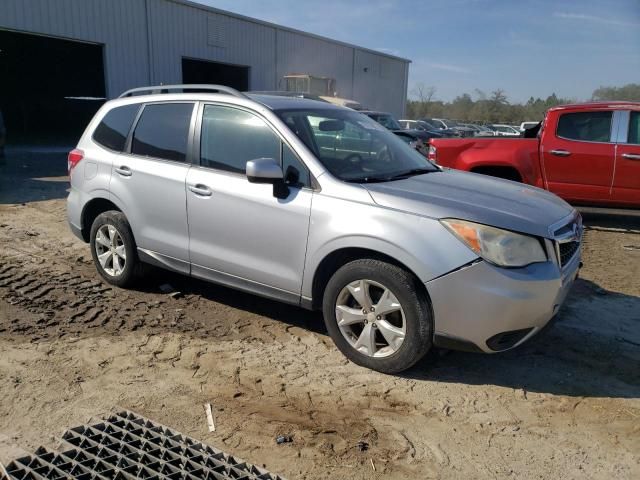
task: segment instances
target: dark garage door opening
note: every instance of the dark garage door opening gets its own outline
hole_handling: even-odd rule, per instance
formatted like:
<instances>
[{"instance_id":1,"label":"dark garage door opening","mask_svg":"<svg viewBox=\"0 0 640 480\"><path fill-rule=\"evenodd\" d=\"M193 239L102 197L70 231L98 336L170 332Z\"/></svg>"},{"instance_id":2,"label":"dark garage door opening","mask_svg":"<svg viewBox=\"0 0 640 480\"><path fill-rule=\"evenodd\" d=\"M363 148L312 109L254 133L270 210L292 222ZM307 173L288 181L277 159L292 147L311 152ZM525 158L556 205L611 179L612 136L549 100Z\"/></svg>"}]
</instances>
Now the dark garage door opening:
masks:
<instances>
[{"instance_id":1,"label":"dark garage door opening","mask_svg":"<svg viewBox=\"0 0 640 480\"><path fill-rule=\"evenodd\" d=\"M199 60L187 58L182 58L182 71L183 83L188 84L215 84L228 86L236 89L240 91L247 91L249 88L249 67L233 65L215 62Z\"/></svg>"},{"instance_id":2,"label":"dark garage door opening","mask_svg":"<svg viewBox=\"0 0 640 480\"><path fill-rule=\"evenodd\" d=\"M93 44L9 31L0 30L0 110L2 110L7 131L7 143L51 144L66 145L75 143L94 114L104 101L94 99L105 97L105 83L102 45Z\"/></svg>"}]
</instances>

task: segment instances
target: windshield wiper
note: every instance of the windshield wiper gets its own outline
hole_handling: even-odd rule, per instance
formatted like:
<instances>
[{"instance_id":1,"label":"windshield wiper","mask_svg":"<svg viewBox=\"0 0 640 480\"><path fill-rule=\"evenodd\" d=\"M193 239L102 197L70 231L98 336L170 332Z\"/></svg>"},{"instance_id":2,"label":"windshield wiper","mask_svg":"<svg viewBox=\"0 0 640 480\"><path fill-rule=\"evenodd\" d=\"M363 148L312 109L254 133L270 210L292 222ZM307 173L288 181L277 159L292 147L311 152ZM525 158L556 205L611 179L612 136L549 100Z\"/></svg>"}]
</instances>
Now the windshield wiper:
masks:
<instances>
[{"instance_id":1,"label":"windshield wiper","mask_svg":"<svg viewBox=\"0 0 640 480\"><path fill-rule=\"evenodd\" d=\"M432 168L426 168L422 167L420 168L415 168L395 175L388 177L387 176L388 180L396 180L406 178L413 176L424 174L435 172L439 170Z\"/></svg>"},{"instance_id":2,"label":"windshield wiper","mask_svg":"<svg viewBox=\"0 0 640 480\"><path fill-rule=\"evenodd\" d=\"M390 181L392 177L386 176L370 176L366 177L361 177L349 179L345 179L346 182L353 183L376 183Z\"/></svg>"},{"instance_id":3,"label":"windshield wiper","mask_svg":"<svg viewBox=\"0 0 640 480\"><path fill-rule=\"evenodd\" d=\"M408 170L399 174L383 176L373 176L361 177L349 179L344 180L350 183L377 183L398 180L411 177L417 175L435 172L439 171L438 169L426 168L422 167Z\"/></svg>"}]
</instances>

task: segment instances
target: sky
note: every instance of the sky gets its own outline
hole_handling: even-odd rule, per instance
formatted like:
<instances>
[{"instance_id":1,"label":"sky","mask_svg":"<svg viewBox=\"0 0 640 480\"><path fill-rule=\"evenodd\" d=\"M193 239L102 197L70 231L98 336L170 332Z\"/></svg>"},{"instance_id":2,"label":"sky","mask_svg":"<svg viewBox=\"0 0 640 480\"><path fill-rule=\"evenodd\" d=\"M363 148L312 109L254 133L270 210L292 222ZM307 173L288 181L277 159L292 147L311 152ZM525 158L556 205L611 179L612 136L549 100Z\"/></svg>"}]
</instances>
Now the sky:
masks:
<instances>
[{"instance_id":1,"label":"sky","mask_svg":"<svg viewBox=\"0 0 640 480\"><path fill-rule=\"evenodd\" d=\"M503 88L511 102L524 102L531 96L544 98L553 93L561 97L578 100L589 99L594 89L600 86L619 86L629 83L640 83L640 0L323 0L319 1L291 0L197 0L200 3L410 59L409 98L414 97L416 85L434 86L436 90L435 99L448 101L463 93L474 94L476 88L488 93Z\"/></svg>"}]
</instances>

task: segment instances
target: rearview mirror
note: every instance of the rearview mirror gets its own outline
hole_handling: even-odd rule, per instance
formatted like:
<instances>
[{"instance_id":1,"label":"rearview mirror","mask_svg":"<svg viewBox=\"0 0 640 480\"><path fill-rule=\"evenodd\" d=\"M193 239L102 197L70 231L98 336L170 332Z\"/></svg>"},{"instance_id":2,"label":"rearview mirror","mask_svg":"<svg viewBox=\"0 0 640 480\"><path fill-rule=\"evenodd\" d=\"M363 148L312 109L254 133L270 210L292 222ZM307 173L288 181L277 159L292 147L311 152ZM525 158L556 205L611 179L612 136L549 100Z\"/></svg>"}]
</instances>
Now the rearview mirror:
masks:
<instances>
[{"instance_id":1,"label":"rearview mirror","mask_svg":"<svg viewBox=\"0 0 640 480\"><path fill-rule=\"evenodd\" d=\"M260 159L251 160L246 162L246 173L248 181L252 183L270 183L272 184L283 180L283 172L281 167L275 159L271 158L258 158Z\"/></svg>"},{"instance_id":2,"label":"rearview mirror","mask_svg":"<svg viewBox=\"0 0 640 480\"><path fill-rule=\"evenodd\" d=\"M344 121L340 120L326 120L319 123L319 130L324 132L331 131L342 131L345 129L345 125Z\"/></svg>"}]
</instances>

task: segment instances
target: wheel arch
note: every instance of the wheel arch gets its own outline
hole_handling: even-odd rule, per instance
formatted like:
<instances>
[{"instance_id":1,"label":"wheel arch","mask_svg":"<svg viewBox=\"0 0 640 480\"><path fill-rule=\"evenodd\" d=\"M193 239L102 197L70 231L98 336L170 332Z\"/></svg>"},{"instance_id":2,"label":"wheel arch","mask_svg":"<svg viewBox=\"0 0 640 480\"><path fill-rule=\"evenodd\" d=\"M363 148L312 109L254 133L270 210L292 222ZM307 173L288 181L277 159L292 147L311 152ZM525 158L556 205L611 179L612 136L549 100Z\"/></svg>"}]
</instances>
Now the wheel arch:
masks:
<instances>
[{"instance_id":1,"label":"wheel arch","mask_svg":"<svg viewBox=\"0 0 640 480\"><path fill-rule=\"evenodd\" d=\"M415 278L417 286L426 296L430 304L430 298L425 285L420 279L419 275L412 269L407 266L408 262L399 260L394 256L376 249L361 247L342 247L334 250L323 257L313 272L311 284L311 300L307 306L314 310L321 310L324 292L327 283L331 277L339 268L352 261L362 259L373 259L383 261L394 265L408 272Z\"/></svg>"},{"instance_id":2,"label":"wheel arch","mask_svg":"<svg viewBox=\"0 0 640 480\"><path fill-rule=\"evenodd\" d=\"M95 219L98 216L106 211L113 210L122 212L122 209L117 206L113 201L103 197L96 197L87 202L83 209L81 216L81 233L85 242L89 243L90 237L91 227Z\"/></svg>"},{"instance_id":3,"label":"wheel arch","mask_svg":"<svg viewBox=\"0 0 640 480\"><path fill-rule=\"evenodd\" d=\"M499 178L520 182L522 183L524 179L522 175L518 169L512 165L490 164L486 164L484 165L479 165L473 166L470 170L470 172L475 173L482 174Z\"/></svg>"}]
</instances>

